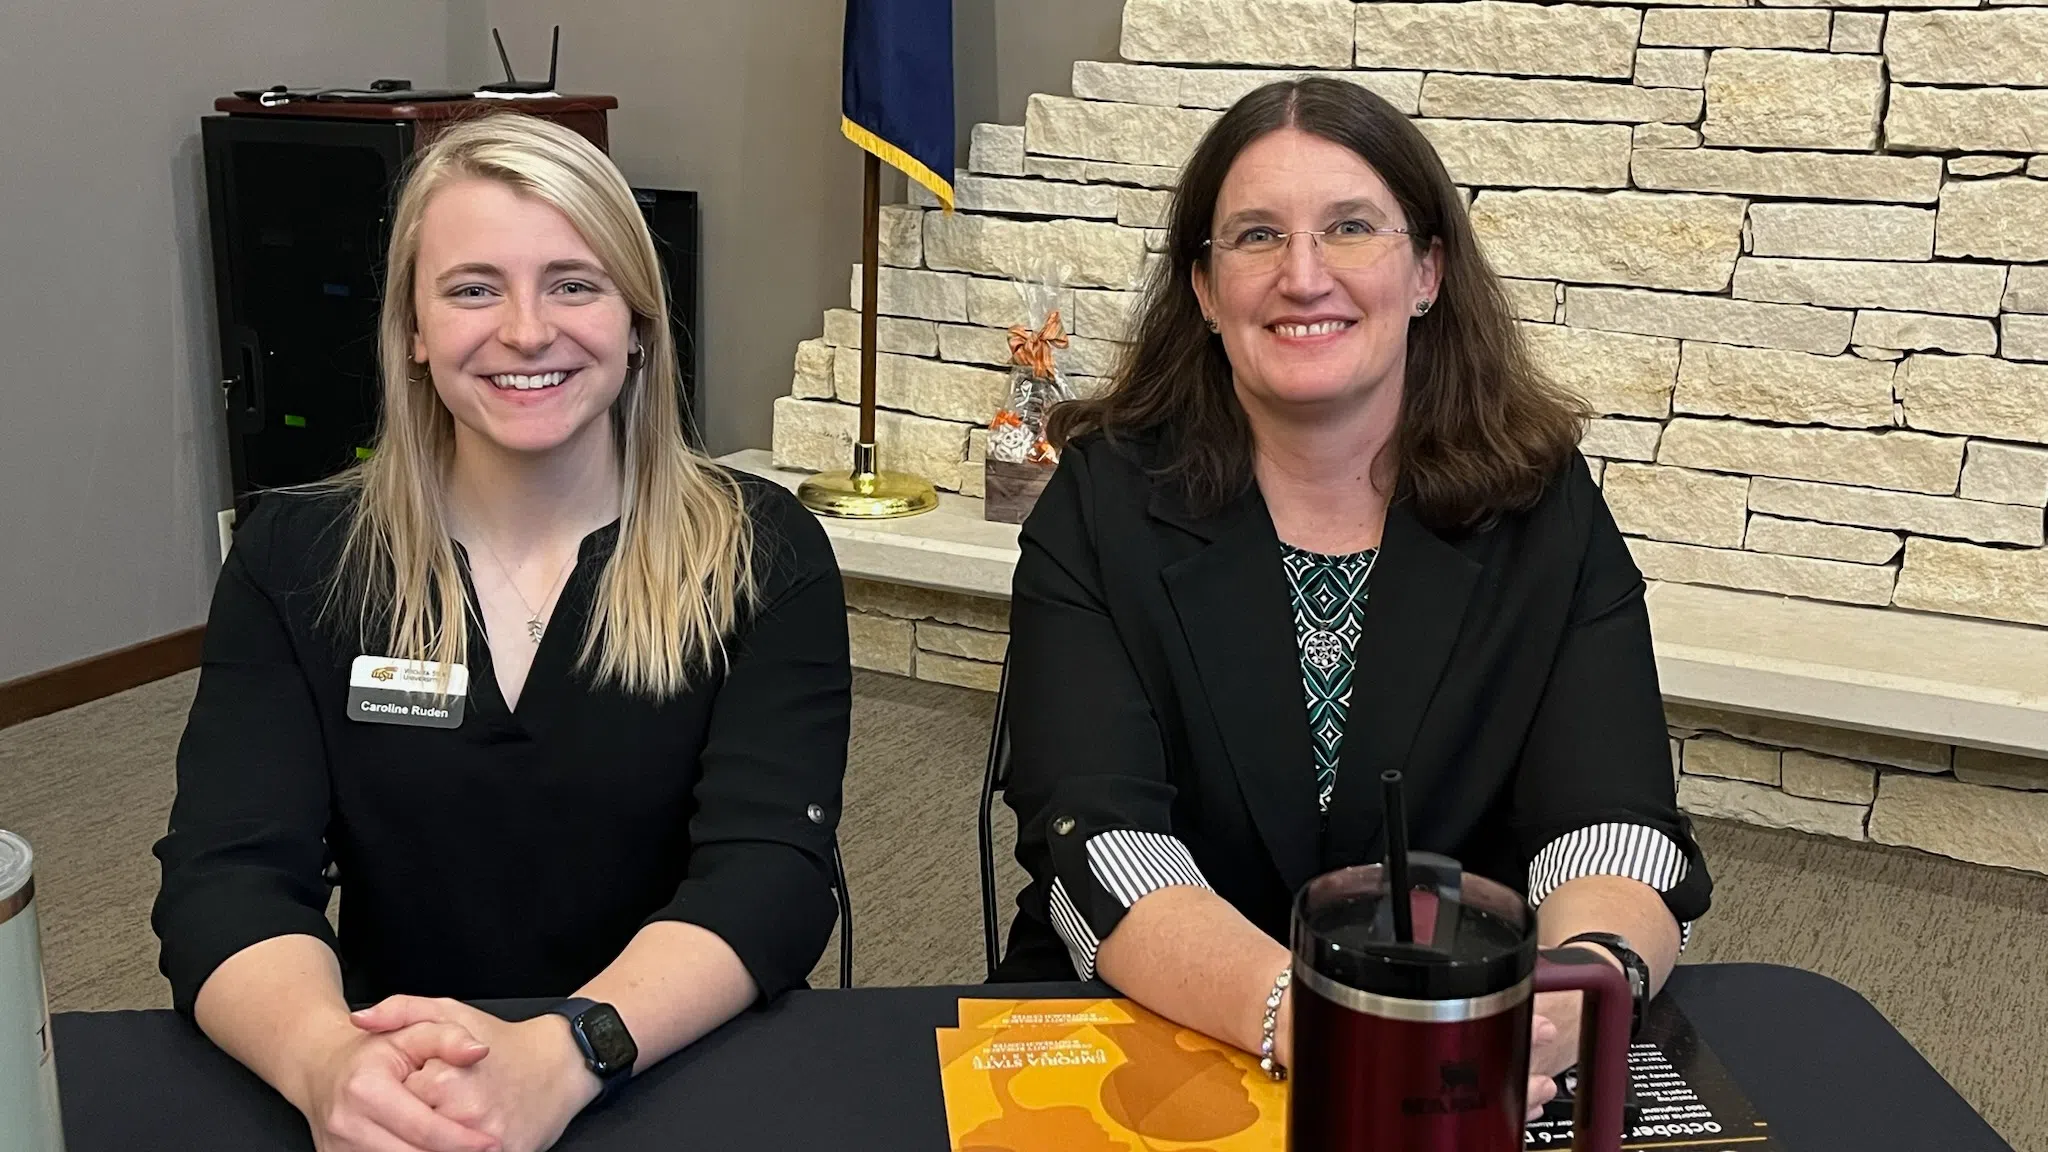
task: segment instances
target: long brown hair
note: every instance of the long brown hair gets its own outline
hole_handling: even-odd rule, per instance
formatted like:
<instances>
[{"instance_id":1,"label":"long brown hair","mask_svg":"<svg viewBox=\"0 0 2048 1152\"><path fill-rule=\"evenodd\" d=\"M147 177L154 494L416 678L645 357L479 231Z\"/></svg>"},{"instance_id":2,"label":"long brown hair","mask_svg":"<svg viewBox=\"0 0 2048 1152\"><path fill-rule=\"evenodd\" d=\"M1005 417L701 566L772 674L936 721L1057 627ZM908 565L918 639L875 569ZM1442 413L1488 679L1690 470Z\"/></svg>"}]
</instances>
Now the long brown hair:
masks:
<instances>
[{"instance_id":1,"label":"long brown hair","mask_svg":"<svg viewBox=\"0 0 2048 1152\"><path fill-rule=\"evenodd\" d=\"M1097 430L1111 437L1163 432L1168 455L1161 470L1197 509L1211 510L1235 498L1252 482L1253 436L1233 386L1233 371L1221 341L1212 337L1192 285L1192 271L1204 262L1220 190L1239 153L1261 137L1289 126L1349 148L1379 173L1402 207L1418 257L1440 240L1443 280L1433 307L1409 326L1404 396L1391 456L1374 464L1399 468L1397 496L1410 498L1420 520L1438 530L1467 529L1532 505L1577 446L1587 414L1584 404L1547 380L1529 359L1500 283L1478 249L1461 198L1432 146L1409 120L1380 96L1347 81L1316 77L1271 83L1246 95L1214 124L1189 159L1175 193L1168 229L1168 253L1150 277L1136 321L1136 336L1109 388L1095 398L1060 405L1049 418L1054 444Z\"/></svg>"}]
</instances>

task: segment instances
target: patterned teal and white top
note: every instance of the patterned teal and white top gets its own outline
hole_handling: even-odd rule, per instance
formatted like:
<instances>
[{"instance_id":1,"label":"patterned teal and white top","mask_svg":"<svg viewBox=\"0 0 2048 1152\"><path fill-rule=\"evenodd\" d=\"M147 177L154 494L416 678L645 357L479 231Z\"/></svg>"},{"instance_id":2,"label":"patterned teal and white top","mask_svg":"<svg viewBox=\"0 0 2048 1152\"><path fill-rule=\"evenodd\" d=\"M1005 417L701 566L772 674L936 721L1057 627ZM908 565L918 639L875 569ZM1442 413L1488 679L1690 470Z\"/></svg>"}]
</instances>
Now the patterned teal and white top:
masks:
<instances>
[{"instance_id":1,"label":"patterned teal and white top","mask_svg":"<svg viewBox=\"0 0 2048 1152\"><path fill-rule=\"evenodd\" d=\"M1378 550L1333 556L1310 552L1282 542L1283 562L1289 582L1309 724L1314 748L1319 807L1326 812L1332 794L1351 693L1356 652L1368 593L1368 582Z\"/></svg>"}]
</instances>

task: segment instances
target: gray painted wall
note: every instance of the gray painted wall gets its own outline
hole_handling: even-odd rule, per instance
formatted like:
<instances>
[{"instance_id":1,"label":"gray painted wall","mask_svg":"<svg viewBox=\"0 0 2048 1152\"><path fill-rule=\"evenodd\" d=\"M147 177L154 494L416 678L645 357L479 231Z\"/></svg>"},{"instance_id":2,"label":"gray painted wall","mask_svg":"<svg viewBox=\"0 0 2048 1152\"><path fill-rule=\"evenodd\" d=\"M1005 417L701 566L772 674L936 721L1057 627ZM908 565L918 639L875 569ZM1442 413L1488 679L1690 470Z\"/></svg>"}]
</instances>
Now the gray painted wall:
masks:
<instances>
[{"instance_id":1,"label":"gray painted wall","mask_svg":"<svg viewBox=\"0 0 2048 1152\"><path fill-rule=\"evenodd\" d=\"M8 0L0 9L0 252L0 347L7 363L0 412L0 682L202 623L218 562L214 515L226 497L198 121L232 87L360 83L387 74L440 84L447 62L447 20L440 7L410 0L180 0Z\"/></svg>"},{"instance_id":2,"label":"gray painted wall","mask_svg":"<svg viewBox=\"0 0 2048 1152\"><path fill-rule=\"evenodd\" d=\"M549 25L563 23L562 88L616 94L612 155L634 184L696 189L704 221L703 426L715 452L768 443L772 399L788 389L795 344L819 333L822 310L846 305L848 267L858 258L859 156L837 131L843 0L450 0L437 6L410 0L169 0L140 6L105 0L0 3L0 268L0 343L11 365L0 446L0 682L202 623L218 561L212 514L227 501L197 121L227 89L268 84L356 84L391 74L434 85L498 78L488 29L499 26L523 75L544 65ZM1029 92L1066 92L1073 59L1114 59L1121 0L956 0L956 86L963 164L967 131L974 121L1020 122ZM137 98L73 100L64 95L79 78L121 78ZM890 179L884 198L901 199L902 180Z\"/></svg>"}]
</instances>

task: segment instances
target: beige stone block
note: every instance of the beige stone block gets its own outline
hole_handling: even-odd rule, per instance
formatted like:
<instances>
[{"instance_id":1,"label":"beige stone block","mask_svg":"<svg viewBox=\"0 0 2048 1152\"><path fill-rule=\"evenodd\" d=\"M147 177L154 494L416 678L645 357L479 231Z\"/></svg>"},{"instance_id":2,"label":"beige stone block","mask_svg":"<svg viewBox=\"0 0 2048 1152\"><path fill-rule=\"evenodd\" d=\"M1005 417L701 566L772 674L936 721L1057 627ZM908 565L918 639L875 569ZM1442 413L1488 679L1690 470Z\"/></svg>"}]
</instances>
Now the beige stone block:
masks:
<instances>
[{"instance_id":1,"label":"beige stone block","mask_svg":"<svg viewBox=\"0 0 2048 1152\"><path fill-rule=\"evenodd\" d=\"M1875 797L1877 771L1868 764L1796 750L1783 752L1781 769L1783 790L1790 795L1838 803L1869 805Z\"/></svg>"},{"instance_id":2,"label":"beige stone block","mask_svg":"<svg viewBox=\"0 0 2048 1152\"><path fill-rule=\"evenodd\" d=\"M1024 176L1025 134L1022 125L975 124L970 133L969 169L974 172L992 175Z\"/></svg>"},{"instance_id":3,"label":"beige stone block","mask_svg":"<svg viewBox=\"0 0 2048 1152\"><path fill-rule=\"evenodd\" d=\"M1181 76L1188 70L1153 65L1104 62L1083 60L1074 62L1071 73L1071 95L1081 99L1174 107L1180 105Z\"/></svg>"},{"instance_id":4,"label":"beige stone block","mask_svg":"<svg viewBox=\"0 0 2048 1152\"><path fill-rule=\"evenodd\" d=\"M2026 162L2026 174L2030 177L2038 179L2048 179L2048 156L2036 156Z\"/></svg>"},{"instance_id":5,"label":"beige stone block","mask_svg":"<svg viewBox=\"0 0 2048 1152\"><path fill-rule=\"evenodd\" d=\"M1681 766L1683 773L1746 781L1776 787L1780 784L1782 752L1777 748L1743 742L1716 735L1701 735L1685 741Z\"/></svg>"},{"instance_id":6,"label":"beige stone block","mask_svg":"<svg viewBox=\"0 0 2048 1152\"><path fill-rule=\"evenodd\" d=\"M1611 512L1622 532L1660 540L1725 548L1742 548L1747 515L1748 479L1670 467L1614 462L1607 466L1602 486Z\"/></svg>"},{"instance_id":7,"label":"beige stone block","mask_svg":"<svg viewBox=\"0 0 2048 1152\"><path fill-rule=\"evenodd\" d=\"M972 424L985 423L1008 396L1009 386L1007 372L882 353L876 357L876 401L878 407L910 412L918 415ZM841 348L836 351L834 370L835 392L841 403L858 404L861 392L859 349Z\"/></svg>"},{"instance_id":8,"label":"beige stone block","mask_svg":"<svg viewBox=\"0 0 2048 1152\"><path fill-rule=\"evenodd\" d=\"M2043 543L2042 517L2038 509L1930 495L1760 477L1752 483L1748 503L1754 511L1803 519L1989 543L2007 543L2038 547Z\"/></svg>"},{"instance_id":9,"label":"beige stone block","mask_svg":"<svg viewBox=\"0 0 2048 1152\"><path fill-rule=\"evenodd\" d=\"M1611 189L1627 187L1632 130L1626 125L1562 123L1504 120L1416 120L1416 125L1436 150L1453 180L1459 185L1592 188Z\"/></svg>"},{"instance_id":10,"label":"beige stone block","mask_svg":"<svg viewBox=\"0 0 2048 1152\"><path fill-rule=\"evenodd\" d=\"M1647 10L1642 24L1640 42L1644 46L1705 48L1710 49L1803 49L1826 50L1829 44L1830 22L1827 10L1767 9L1665 9Z\"/></svg>"},{"instance_id":11,"label":"beige stone block","mask_svg":"<svg viewBox=\"0 0 2048 1152\"><path fill-rule=\"evenodd\" d=\"M1351 63L1353 18L1349 0L1127 0L1123 12L1121 55L1131 61L1280 65L1341 69Z\"/></svg>"},{"instance_id":12,"label":"beige stone block","mask_svg":"<svg viewBox=\"0 0 2048 1152\"><path fill-rule=\"evenodd\" d=\"M1932 539L1909 538L1895 603L1900 607L2048 626L2048 550L2014 551Z\"/></svg>"},{"instance_id":13,"label":"beige stone block","mask_svg":"<svg viewBox=\"0 0 2048 1152\"><path fill-rule=\"evenodd\" d=\"M1666 87L1688 89L1704 89L1708 53L1701 49L1641 48L1636 52L1633 82L1648 87Z\"/></svg>"},{"instance_id":14,"label":"beige stone block","mask_svg":"<svg viewBox=\"0 0 2048 1152\"><path fill-rule=\"evenodd\" d=\"M848 606L860 611L915 621L930 620L963 626L985 632L1008 632L1009 601L847 577L845 584Z\"/></svg>"},{"instance_id":15,"label":"beige stone block","mask_svg":"<svg viewBox=\"0 0 2048 1152\"><path fill-rule=\"evenodd\" d=\"M1001 680L1001 664L964 659L935 652L919 651L916 658L916 679L941 683L993 693L999 689Z\"/></svg>"},{"instance_id":16,"label":"beige stone block","mask_svg":"<svg viewBox=\"0 0 2048 1152\"><path fill-rule=\"evenodd\" d=\"M2007 314L2001 318L2002 341L1993 349L1975 348L1966 351L1998 351L2007 358L2017 360L2048 361L2048 317Z\"/></svg>"},{"instance_id":17,"label":"beige stone block","mask_svg":"<svg viewBox=\"0 0 2048 1152\"><path fill-rule=\"evenodd\" d=\"M2003 307L2008 312L2048 314L2048 266L2015 265L2009 272Z\"/></svg>"},{"instance_id":18,"label":"beige stone block","mask_svg":"<svg viewBox=\"0 0 2048 1152\"><path fill-rule=\"evenodd\" d=\"M1178 168L1192 152L1197 142L1221 114L1213 111L1140 106L1035 94L1027 101L1026 134L1028 152L1048 156Z\"/></svg>"},{"instance_id":19,"label":"beige stone block","mask_svg":"<svg viewBox=\"0 0 2048 1152\"><path fill-rule=\"evenodd\" d=\"M960 321L966 319L966 277L938 272L888 268L878 268L878 311L883 314L944 321ZM862 307L862 267L856 263L852 270L850 288L850 306L857 311Z\"/></svg>"},{"instance_id":20,"label":"beige stone block","mask_svg":"<svg viewBox=\"0 0 2048 1152\"><path fill-rule=\"evenodd\" d=\"M1883 61L1875 56L1769 50L1730 49L1713 52L1706 84L1705 143L1710 146L1744 148L1800 148L1866 151L1875 148L1884 96Z\"/></svg>"},{"instance_id":21,"label":"beige stone block","mask_svg":"<svg viewBox=\"0 0 2048 1152\"><path fill-rule=\"evenodd\" d=\"M2048 181L2017 177L1979 181L1958 182L1948 185L1942 193L1937 226L1937 254L1945 256L1967 256L2016 261L2048 261Z\"/></svg>"},{"instance_id":22,"label":"beige stone block","mask_svg":"<svg viewBox=\"0 0 2048 1152\"><path fill-rule=\"evenodd\" d=\"M2024 791L2048 791L2048 760L1999 752L1959 746L1955 752L1955 776L1964 783Z\"/></svg>"},{"instance_id":23,"label":"beige stone block","mask_svg":"<svg viewBox=\"0 0 2048 1152\"><path fill-rule=\"evenodd\" d=\"M2048 874L2048 795L1917 776L1886 774L1881 780L1869 824L1870 839L1882 843L1910 847L1980 864Z\"/></svg>"},{"instance_id":24,"label":"beige stone block","mask_svg":"<svg viewBox=\"0 0 2048 1152\"><path fill-rule=\"evenodd\" d=\"M1956 490L1962 462L1963 440L1901 431L1869 432L1807 427L1773 427L1733 421L1679 418L1667 425L1659 450L1658 463L1759 476L1827 482L1946 495Z\"/></svg>"},{"instance_id":25,"label":"beige stone block","mask_svg":"<svg viewBox=\"0 0 2048 1152\"><path fill-rule=\"evenodd\" d=\"M1631 77L1640 18L1634 10L1569 4L1547 5L1476 0L1472 3L1377 3L1356 5L1356 63L1358 67L1539 76Z\"/></svg>"},{"instance_id":26,"label":"beige stone block","mask_svg":"<svg viewBox=\"0 0 2048 1152\"><path fill-rule=\"evenodd\" d=\"M1866 359L1893 362L1903 359L1905 353L1901 350L1862 345L1852 345L1851 350L1852 354Z\"/></svg>"},{"instance_id":27,"label":"beige stone block","mask_svg":"<svg viewBox=\"0 0 2048 1152\"><path fill-rule=\"evenodd\" d=\"M1828 203L1758 203L1750 205L1751 253L1756 256L1805 257L1838 259L1926 261L1933 256L1936 216L1935 210L1902 206Z\"/></svg>"},{"instance_id":28,"label":"beige stone block","mask_svg":"<svg viewBox=\"0 0 2048 1152\"><path fill-rule=\"evenodd\" d=\"M1093 183L1105 183L1157 189L1172 189L1178 184L1179 169L1175 167L1121 164L1095 161L1060 161L1060 163L1079 163L1082 168L1082 180Z\"/></svg>"},{"instance_id":29,"label":"beige stone block","mask_svg":"<svg viewBox=\"0 0 2048 1152\"><path fill-rule=\"evenodd\" d=\"M938 325L937 333L940 359L956 363L1007 368L1011 361L1007 330L969 325Z\"/></svg>"},{"instance_id":30,"label":"beige stone block","mask_svg":"<svg viewBox=\"0 0 2048 1152\"><path fill-rule=\"evenodd\" d=\"M2013 363L1992 357L1915 355L1906 360L1896 380L1910 428L1978 435L2035 443L2048 443L2048 367Z\"/></svg>"},{"instance_id":31,"label":"beige stone block","mask_svg":"<svg viewBox=\"0 0 2048 1152\"><path fill-rule=\"evenodd\" d=\"M1871 8L1968 8L1978 6L1980 0L1761 0L1761 7L1828 7L1848 9ZM2007 0L1991 0L1992 3L2001 3Z\"/></svg>"},{"instance_id":32,"label":"beige stone block","mask_svg":"<svg viewBox=\"0 0 2048 1152\"><path fill-rule=\"evenodd\" d=\"M1884 125L1886 147L1893 150L1996 150L2028 151L2048 146L2048 91L2001 88L1950 89L1894 84L1891 88ZM1986 176L2018 172L2023 162L2011 158L2010 166L1979 164L1967 175ZM1950 160L1950 171L1956 171L1956 161Z\"/></svg>"},{"instance_id":33,"label":"beige stone block","mask_svg":"<svg viewBox=\"0 0 2048 1152\"><path fill-rule=\"evenodd\" d=\"M922 263L921 229L923 212L920 208L904 205L888 205L881 208L879 215L879 247L882 266L917 269Z\"/></svg>"},{"instance_id":34,"label":"beige stone block","mask_svg":"<svg viewBox=\"0 0 2048 1152\"><path fill-rule=\"evenodd\" d=\"M1764 592L1815 599L1881 606L1890 603L1895 575L1893 569L1825 560L1630 538L1629 548L1645 578Z\"/></svg>"},{"instance_id":35,"label":"beige stone block","mask_svg":"<svg viewBox=\"0 0 2048 1152\"><path fill-rule=\"evenodd\" d=\"M1024 165L1024 175L1049 180L1077 183L1092 182L1091 170L1095 162L1072 158L1050 157L1027 153Z\"/></svg>"},{"instance_id":36,"label":"beige stone block","mask_svg":"<svg viewBox=\"0 0 2048 1152\"><path fill-rule=\"evenodd\" d=\"M1759 514L1749 517L1744 546L1752 551L1803 556L1863 564L1887 564L1898 556L1904 538L1898 533L1798 520L1788 520Z\"/></svg>"},{"instance_id":37,"label":"beige stone block","mask_svg":"<svg viewBox=\"0 0 2048 1152\"><path fill-rule=\"evenodd\" d=\"M1602 461L1615 460L1647 462L1654 460L1663 425L1655 421L1595 418L1589 421L1579 446L1582 453Z\"/></svg>"},{"instance_id":38,"label":"beige stone block","mask_svg":"<svg viewBox=\"0 0 2048 1152\"><path fill-rule=\"evenodd\" d=\"M978 499L985 498L985 470L988 429L984 427L971 429L966 463L963 470L960 494Z\"/></svg>"},{"instance_id":39,"label":"beige stone block","mask_svg":"<svg viewBox=\"0 0 2048 1152\"><path fill-rule=\"evenodd\" d=\"M2048 449L2030 448L1979 440L1970 442L1962 474L1961 495L1966 499L2039 508L2048 507Z\"/></svg>"},{"instance_id":40,"label":"beige stone block","mask_svg":"<svg viewBox=\"0 0 2048 1152\"><path fill-rule=\"evenodd\" d=\"M1040 319L1032 314L1040 286L1027 280L1001 280L977 277L966 280L966 321L976 325L1002 329ZM1052 296L1064 319L1074 316L1079 290L1064 288ZM1027 289L1033 299L1027 301Z\"/></svg>"},{"instance_id":41,"label":"beige stone block","mask_svg":"<svg viewBox=\"0 0 2048 1152\"><path fill-rule=\"evenodd\" d=\"M1928 314L1865 310L1858 312L1851 339L1855 344L1894 350L1924 350L1933 349L1966 354L1991 354L1998 350L1998 334L1989 320Z\"/></svg>"},{"instance_id":42,"label":"beige stone block","mask_svg":"<svg viewBox=\"0 0 2048 1152\"><path fill-rule=\"evenodd\" d=\"M909 621L848 611L847 615L852 667L904 676L912 675L914 650L914 625Z\"/></svg>"},{"instance_id":43,"label":"beige stone block","mask_svg":"<svg viewBox=\"0 0 2048 1152\"><path fill-rule=\"evenodd\" d=\"M1638 151L1632 158L1632 171L1636 186L1646 189L1758 195L1789 198L1879 202L1934 203L1941 193L1942 159L1930 156L1905 157L1814 152L1760 152L1731 149L1703 148L1690 150L1668 149Z\"/></svg>"},{"instance_id":44,"label":"beige stone block","mask_svg":"<svg viewBox=\"0 0 2048 1152\"><path fill-rule=\"evenodd\" d=\"M1072 93L1076 98L1172 107L1227 109L1254 89L1273 82L1315 76L1346 80L1376 93L1407 115L1416 114L1424 74L1415 71L1293 70L1266 68L1240 69L1206 67L1192 68L1139 64L1077 61L1072 70Z\"/></svg>"},{"instance_id":45,"label":"beige stone block","mask_svg":"<svg viewBox=\"0 0 2048 1152\"><path fill-rule=\"evenodd\" d=\"M1878 54L1882 49L1882 39L1885 17L1883 13L1835 12L1829 49L1837 52Z\"/></svg>"},{"instance_id":46,"label":"beige stone block","mask_svg":"<svg viewBox=\"0 0 2048 1152\"><path fill-rule=\"evenodd\" d=\"M1984 178L2014 174L2021 171L2025 162L2016 157L1988 155L1951 157L1946 161L1948 175L1952 178ZM1891 108L1896 111L1898 98L1895 91Z\"/></svg>"},{"instance_id":47,"label":"beige stone block","mask_svg":"<svg viewBox=\"0 0 2048 1152\"><path fill-rule=\"evenodd\" d=\"M1695 148L1701 145L1702 137L1697 129L1685 125L1656 123L1637 125L1634 130L1633 144L1634 148Z\"/></svg>"},{"instance_id":48,"label":"beige stone block","mask_svg":"<svg viewBox=\"0 0 2048 1152\"><path fill-rule=\"evenodd\" d=\"M1701 116L1702 93L1674 88L1655 89L1628 83L1514 78L1441 72L1427 75L1420 94L1421 115L1434 118L1496 119L1547 121L1589 121L1643 124L1656 122L1691 123Z\"/></svg>"},{"instance_id":49,"label":"beige stone block","mask_svg":"<svg viewBox=\"0 0 2048 1152\"><path fill-rule=\"evenodd\" d=\"M794 359L794 377L790 395L797 398L812 399L828 399L834 395L832 376L833 352L824 339L812 339L799 342Z\"/></svg>"},{"instance_id":50,"label":"beige stone block","mask_svg":"<svg viewBox=\"0 0 2048 1152\"><path fill-rule=\"evenodd\" d=\"M1747 782L1684 776L1678 783L1678 806L1692 814L1857 841L1863 840L1866 807L1795 797L1778 790Z\"/></svg>"},{"instance_id":51,"label":"beige stone block","mask_svg":"<svg viewBox=\"0 0 2048 1152\"><path fill-rule=\"evenodd\" d=\"M1073 333L1099 339L1126 340L1134 335L1135 312L1142 300L1142 294L1135 292L1092 290L1083 289L1074 293L1074 307L1070 314Z\"/></svg>"},{"instance_id":52,"label":"beige stone block","mask_svg":"<svg viewBox=\"0 0 2048 1152\"><path fill-rule=\"evenodd\" d=\"M1824 355L1838 354L1848 346L1853 323L1852 312L1734 300L1722 297L1571 286L1566 289L1565 318L1572 326L1756 347L1782 348Z\"/></svg>"},{"instance_id":53,"label":"beige stone block","mask_svg":"<svg viewBox=\"0 0 2048 1152\"><path fill-rule=\"evenodd\" d=\"M1946 773L1950 767L1950 745L1756 715L1667 703L1665 711L1668 725L1684 729L1719 732L1751 741L1805 750L1852 760L1929 773Z\"/></svg>"},{"instance_id":54,"label":"beige stone block","mask_svg":"<svg viewBox=\"0 0 2048 1152\"><path fill-rule=\"evenodd\" d=\"M1690 414L1728 416L1785 424L1824 424L1850 428L1891 426L1893 413L1892 365L1848 356L1823 357L1807 353L1772 349L1755 349L1693 341L1685 341L1673 404L1675 411Z\"/></svg>"},{"instance_id":55,"label":"beige stone block","mask_svg":"<svg viewBox=\"0 0 2048 1152\"><path fill-rule=\"evenodd\" d=\"M1009 636L1007 632L991 632L928 621L916 623L916 646L922 652L933 652L979 662L1000 664L1006 657Z\"/></svg>"},{"instance_id":56,"label":"beige stone block","mask_svg":"<svg viewBox=\"0 0 2048 1152\"><path fill-rule=\"evenodd\" d=\"M1111 220L1118 217L1119 197L1116 189L1094 185L1073 185L1049 181L980 176L962 173L955 177L955 209L965 212Z\"/></svg>"},{"instance_id":57,"label":"beige stone block","mask_svg":"<svg viewBox=\"0 0 2048 1152\"><path fill-rule=\"evenodd\" d=\"M1739 253L1745 202L1725 197L1657 195L1628 191L1605 194L1532 190L1480 193L1469 212L1474 232L1493 267L1503 275L1712 292L1725 288Z\"/></svg>"},{"instance_id":58,"label":"beige stone block","mask_svg":"<svg viewBox=\"0 0 2048 1152\"><path fill-rule=\"evenodd\" d=\"M933 268L989 276L1037 279L1050 267L1061 266L1068 285L1125 288L1141 282L1146 254L1143 233L1093 221L1061 220L1027 222L959 214L948 216L932 213L926 221L926 260Z\"/></svg>"},{"instance_id":59,"label":"beige stone block","mask_svg":"<svg viewBox=\"0 0 2048 1152\"><path fill-rule=\"evenodd\" d=\"M1501 282L1506 292L1511 312L1517 319L1551 324L1556 319L1559 297L1559 285L1551 281L1502 278Z\"/></svg>"},{"instance_id":60,"label":"beige stone block","mask_svg":"<svg viewBox=\"0 0 2048 1152\"><path fill-rule=\"evenodd\" d=\"M1607 461L1594 456L1582 455L1587 467L1589 475L1597 487L1603 485Z\"/></svg>"},{"instance_id":61,"label":"beige stone block","mask_svg":"<svg viewBox=\"0 0 2048 1152\"><path fill-rule=\"evenodd\" d=\"M1997 315L2007 270L2002 266L1958 263L1921 263L1743 257L1736 263L1732 293L1738 298L1825 306L1990 316Z\"/></svg>"},{"instance_id":62,"label":"beige stone block","mask_svg":"<svg viewBox=\"0 0 2048 1152\"><path fill-rule=\"evenodd\" d=\"M1116 207L1115 219L1120 226L1127 228L1155 229L1167 227L1174 194L1168 190L1118 189L1114 192Z\"/></svg>"},{"instance_id":63,"label":"beige stone block","mask_svg":"<svg viewBox=\"0 0 2048 1152\"><path fill-rule=\"evenodd\" d=\"M936 324L931 321L877 315L877 345L880 352L919 356L932 356L937 354ZM824 315L824 343L834 347L861 348L861 313L848 309L830 309Z\"/></svg>"},{"instance_id":64,"label":"beige stone block","mask_svg":"<svg viewBox=\"0 0 2048 1152\"><path fill-rule=\"evenodd\" d=\"M1895 12L1889 20L1884 48L1892 80L1903 83L2048 87L2048 21L2031 8L2006 11L1960 12Z\"/></svg>"},{"instance_id":65,"label":"beige stone block","mask_svg":"<svg viewBox=\"0 0 2048 1152\"><path fill-rule=\"evenodd\" d=\"M1669 415L1671 394L1678 368L1680 348L1675 340L1556 325L1537 325L1524 322L1518 326L1533 360L1553 381L1584 398L1596 413L1661 418Z\"/></svg>"},{"instance_id":66,"label":"beige stone block","mask_svg":"<svg viewBox=\"0 0 2048 1152\"><path fill-rule=\"evenodd\" d=\"M822 471L846 469L851 463L858 426L858 409L851 405L782 397L773 402L772 458L776 467ZM970 426L891 411L876 412L876 433L879 452L887 466L917 473L944 490L959 490Z\"/></svg>"}]
</instances>

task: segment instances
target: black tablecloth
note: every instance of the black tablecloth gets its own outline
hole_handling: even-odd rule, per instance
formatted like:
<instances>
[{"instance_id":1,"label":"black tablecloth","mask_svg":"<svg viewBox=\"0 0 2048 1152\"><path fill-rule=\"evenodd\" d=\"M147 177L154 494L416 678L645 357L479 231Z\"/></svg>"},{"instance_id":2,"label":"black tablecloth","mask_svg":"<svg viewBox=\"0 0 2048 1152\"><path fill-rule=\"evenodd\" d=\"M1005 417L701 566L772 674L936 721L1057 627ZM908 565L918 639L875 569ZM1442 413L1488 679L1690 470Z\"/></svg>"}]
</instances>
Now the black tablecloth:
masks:
<instances>
[{"instance_id":1,"label":"black tablecloth","mask_svg":"<svg viewBox=\"0 0 2048 1152\"><path fill-rule=\"evenodd\" d=\"M1100 986L1040 985L801 991L743 1017L643 1075L611 1108L581 1118L557 1147L585 1152L830 1149L836 1152L942 1152L948 1146L932 1029L955 1024L959 996L1102 995ZM1863 998L1831 980L1793 969L1760 965L1698 965L1679 968L1668 989L1790 1152L2007 1152L2011 1150ZM53 1033L69 1152L309 1149L305 1123L289 1105L170 1012L60 1013ZM521 1006L506 1005L500 1014L517 1017Z\"/></svg>"}]
</instances>

